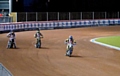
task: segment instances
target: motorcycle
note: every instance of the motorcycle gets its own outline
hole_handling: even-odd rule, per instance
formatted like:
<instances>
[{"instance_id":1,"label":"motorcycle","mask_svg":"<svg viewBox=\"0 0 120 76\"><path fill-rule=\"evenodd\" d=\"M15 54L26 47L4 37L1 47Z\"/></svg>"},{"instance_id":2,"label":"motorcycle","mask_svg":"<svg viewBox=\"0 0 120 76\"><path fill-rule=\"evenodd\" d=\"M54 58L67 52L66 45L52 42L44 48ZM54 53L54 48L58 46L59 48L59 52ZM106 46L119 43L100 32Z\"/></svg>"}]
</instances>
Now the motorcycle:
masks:
<instances>
[{"instance_id":1,"label":"motorcycle","mask_svg":"<svg viewBox=\"0 0 120 76\"><path fill-rule=\"evenodd\" d=\"M38 38L37 39L37 43L35 45L36 48L41 48L41 38L44 38L42 37Z\"/></svg>"},{"instance_id":2,"label":"motorcycle","mask_svg":"<svg viewBox=\"0 0 120 76\"><path fill-rule=\"evenodd\" d=\"M10 48L8 49L13 48L13 44L15 49L16 48L15 44L14 39L10 40L8 43L8 47L6 48Z\"/></svg>"},{"instance_id":3,"label":"motorcycle","mask_svg":"<svg viewBox=\"0 0 120 76\"><path fill-rule=\"evenodd\" d=\"M71 56L73 51L73 47L75 44L70 43L66 44L68 45L68 50L66 52L66 56L72 57Z\"/></svg>"}]
</instances>

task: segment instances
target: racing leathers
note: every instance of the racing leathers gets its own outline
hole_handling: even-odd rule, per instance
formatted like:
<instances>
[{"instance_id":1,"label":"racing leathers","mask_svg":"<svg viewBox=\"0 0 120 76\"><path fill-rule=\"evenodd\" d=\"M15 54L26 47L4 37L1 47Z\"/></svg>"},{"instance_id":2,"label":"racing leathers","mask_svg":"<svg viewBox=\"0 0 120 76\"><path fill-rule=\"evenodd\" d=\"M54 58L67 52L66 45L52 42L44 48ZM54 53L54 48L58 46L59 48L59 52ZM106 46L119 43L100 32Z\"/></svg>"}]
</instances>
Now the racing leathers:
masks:
<instances>
[{"instance_id":1,"label":"racing leathers","mask_svg":"<svg viewBox=\"0 0 120 76\"><path fill-rule=\"evenodd\" d=\"M68 43L71 42L74 46L76 43L76 42L73 38L69 38L65 40L65 44L67 44L66 49L67 52L69 49Z\"/></svg>"},{"instance_id":2,"label":"racing leathers","mask_svg":"<svg viewBox=\"0 0 120 76\"><path fill-rule=\"evenodd\" d=\"M36 32L34 35L34 36L37 40L36 39L36 44L37 44L39 40L41 44L41 38L43 38L43 36L40 32Z\"/></svg>"},{"instance_id":3,"label":"racing leathers","mask_svg":"<svg viewBox=\"0 0 120 76\"><path fill-rule=\"evenodd\" d=\"M14 48L16 48L15 37L15 33L13 32L9 32L7 35L7 36L9 39L7 46L7 49L10 43L10 42L14 42L13 43Z\"/></svg>"}]
</instances>

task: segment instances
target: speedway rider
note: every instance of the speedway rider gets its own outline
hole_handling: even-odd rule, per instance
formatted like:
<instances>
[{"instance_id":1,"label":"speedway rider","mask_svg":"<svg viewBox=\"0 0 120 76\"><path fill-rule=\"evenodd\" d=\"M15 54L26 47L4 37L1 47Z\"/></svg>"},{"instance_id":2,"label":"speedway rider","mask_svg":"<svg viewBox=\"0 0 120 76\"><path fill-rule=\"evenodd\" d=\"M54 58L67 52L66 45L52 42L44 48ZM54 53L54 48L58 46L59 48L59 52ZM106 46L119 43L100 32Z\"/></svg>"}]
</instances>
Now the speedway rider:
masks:
<instances>
[{"instance_id":1,"label":"speedway rider","mask_svg":"<svg viewBox=\"0 0 120 76\"><path fill-rule=\"evenodd\" d=\"M68 44L70 42L72 42L73 45L76 45L76 41L72 38L74 37L70 35L68 39L65 40L65 44ZM69 46L67 45L66 50L67 52L69 50Z\"/></svg>"},{"instance_id":2,"label":"speedway rider","mask_svg":"<svg viewBox=\"0 0 120 76\"><path fill-rule=\"evenodd\" d=\"M7 46L8 49L10 47L8 47L10 42L11 42L15 43L13 45L15 49L16 47L15 38L15 34L13 30L11 30L7 35L7 36L9 39Z\"/></svg>"},{"instance_id":3,"label":"speedway rider","mask_svg":"<svg viewBox=\"0 0 120 76\"><path fill-rule=\"evenodd\" d=\"M37 39L36 44L36 46L38 42L40 39L40 44L41 42L41 38L43 38L43 36L39 29L37 29L37 31L34 35L35 38Z\"/></svg>"}]
</instances>

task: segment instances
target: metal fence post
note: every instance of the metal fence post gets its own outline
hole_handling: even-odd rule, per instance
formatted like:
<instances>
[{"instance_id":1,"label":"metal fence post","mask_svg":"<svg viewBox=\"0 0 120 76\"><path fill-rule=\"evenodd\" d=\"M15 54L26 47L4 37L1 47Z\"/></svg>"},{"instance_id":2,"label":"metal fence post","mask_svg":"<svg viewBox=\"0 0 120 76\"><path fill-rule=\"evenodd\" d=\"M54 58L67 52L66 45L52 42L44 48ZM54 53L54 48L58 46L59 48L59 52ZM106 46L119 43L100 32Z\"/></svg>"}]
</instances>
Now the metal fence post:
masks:
<instances>
[{"instance_id":1,"label":"metal fence post","mask_svg":"<svg viewBox=\"0 0 120 76\"><path fill-rule=\"evenodd\" d=\"M18 13L16 11L16 22L18 22Z\"/></svg>"},{"instance_id":2,"label":"metal fence post","mask_svg":"<svg viewBox=\"0 0 120 76\"><path fill-rule=\"evenodd\" d=\"M48 12L46 12L47 16L47 22L48 20Z\"/></svg>"},{"instance_id":3,"label":"metal fence post","mask_svg":"<svg viewBox=\"0 0 120 76\"><path fill-rule=\"evenodd\" d=\"M58 22L59 20L59 11L58 13Z\"/></svg>"},{"instance_id":4,"label":"metal fence post","mask_svg":"<svg viewBox=\"0 0 120 76\"><path fill-rule=\"evenodd\" d=\"M93 13L93 21L94 19L94 11Z\"/></svg>"},{"instance_id":5,"label":"metal fence post","mask_svg":"<svg viewBox=\"0 0 120 76\"><path fill-rule=\"evenodd\" d=\"M5 20L6 18L5 23L6 21L9 22L11 21L11 18L6 16Z\"/></svg>"},{"instance_id":6,"label":"metal fence post","mask_svg":"<svg viewBox=\"0 0 120 76\"><path fill-rule=\"evenodd\" d=\"M106 11L105 13L105 20L106 18Z\"/></svg>"},{"instance_id":7,"label":"metal fence post","mask_svg":"<svg viewBox=\"0 0 120 76\"><path fill-rule=\"evenodd\" d=\"M118 12L118 19L119 17L119 10Z\"/></svg>"},{"instance_id":8,"label":"metal fence post","mask_svg":"<svg viewBox=\"0 0 120 76\"><path fill-rule=\"evenodd\" d=\"M37 18L38 14L36 11L36 21L38 20L38 16Z\"/></svg>"},{"instance_id":9,"label":"metal fence post","mask_svg":"<svg viewBox=\"0 0 120 76\"><path fill-rule=\"evenodd\" d=\"M69 21L71 19L70 12L69 13Z\"/></svg>"},{"instance_id":10,"label":"metal fence post","mask_svg":"<svg viewBox=\"0 0 120 76\"><path fill-rule=\"evenodd\" d=\"M27 21L27 11L26 13L26 23Z\"/></svg>"},{"instance_id":11,"label":"metal fence post","mask_svg":"<svg viewBox=\"0 0 120 76\"><path fill-rule=\"evenodd\" d=\"M82 21L82 12L80 12L81 19Z\"/></svg>"},{"instance_id":12,"label":"metal fence post","mask_svg":"<svg viewBox=\"0 0 120 76\"><path fill-rule=\"evenodd\" d=\"M9 19L8 22L11 22L12 20L12 18L10 17L7 18Z\"/></svg>"}]
</instances>

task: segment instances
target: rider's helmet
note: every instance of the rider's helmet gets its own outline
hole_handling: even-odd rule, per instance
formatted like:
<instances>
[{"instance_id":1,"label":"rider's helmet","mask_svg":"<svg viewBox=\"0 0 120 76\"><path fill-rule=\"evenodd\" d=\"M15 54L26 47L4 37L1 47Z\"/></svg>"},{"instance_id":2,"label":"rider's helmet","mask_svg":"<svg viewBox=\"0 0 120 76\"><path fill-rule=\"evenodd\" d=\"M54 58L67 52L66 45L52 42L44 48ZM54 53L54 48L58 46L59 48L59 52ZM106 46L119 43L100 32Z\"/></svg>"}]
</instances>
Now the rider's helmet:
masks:
<instances>
[{"instance_id":1,"label":"rider's helmet","mask_svg":"<svg viewBox=\"0 0 120 76\"><path fill-rule=\"evenodd\" d=\"M70 34L69 39L73 39L73 36L71 35Z\"/></svg>"},{"instance_id":2,"label":"rider's helmet","mask_svg":"<svg viewBox=\"0 0 120 76\"><path fill-rule=\"evenodd\" d=\"M40 33L40 29L38 28L36 32L39 33Z\"/></svg>"},{"instance_id":3,"label":"rider's helmet","mask_svg":"<svg viewBox=\"0 0 120 76\"><path fill-rule=\"evenodd\" d=\"M12 30L9 31L11 32L9 33L14 34L14 31Z\"/></svg>"},{"instance_id":4,"label":"rider's helmet","mask_svg":"<svg viewBox=\"0 0 120 76\"><path fill-rule=\"evenodd\" d=\"M71 35L70 34L69 39L72 40L73 43L73 36Z\"/></svg>"}]
</instances>

